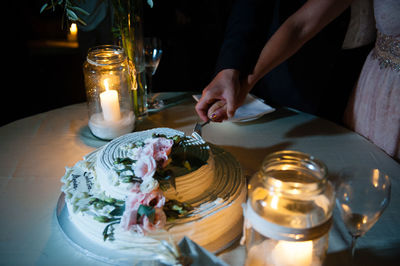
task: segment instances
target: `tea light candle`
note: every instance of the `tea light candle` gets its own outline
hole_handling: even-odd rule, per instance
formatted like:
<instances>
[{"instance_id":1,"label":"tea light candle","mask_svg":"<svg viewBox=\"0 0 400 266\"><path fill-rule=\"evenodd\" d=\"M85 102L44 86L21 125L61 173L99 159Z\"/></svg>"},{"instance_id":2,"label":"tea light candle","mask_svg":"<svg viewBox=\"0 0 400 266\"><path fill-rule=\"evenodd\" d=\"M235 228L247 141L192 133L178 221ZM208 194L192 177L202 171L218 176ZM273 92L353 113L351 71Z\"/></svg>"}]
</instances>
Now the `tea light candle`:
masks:
<instances>
[{"instance_id":1,"label":"tea light candle","mask_svg":"<svg viewBox=\"0 0 400 266\"><path fill-rule=\"evenodd\" d=\"M312 241L297 242L289 241L279 241L272 251L271 254L271 258L275 265L293 265L301 266L312 265L312 257L313 245Z\"/></svg>"},{"instance_id":2,"label":"tea light candle","mask_svg":"<svg viewBox=\"0 0 400 266\"><path fill-rule=\"evenodd\" d=\"M71 41L76 41L77 39L77 30L78 32L77 25L74 23L72 23L70 27L69 33L68 36L68 40Z\"/></svg>"},{"instance_id":3,"label":"tea light candle","mask_svg":"<svg viewBox=\"0 0 400 266\"><path fill-rule=\"evenodd\" d=\"M278 241L271 239L267 239L257 245L252 246L248 252L248 256L245 265L248 266L263 266L267 265L280 266L299 266L322 265L319 259L313 257L313 242L309 241L297 242L280 240Z\"/></svg>"},{"instance_id":4,"label":"tea light candle","mask_svg":"<svg viewBox=\"0 0 400 266\"><path fill-rule=\"evenodd\" d=\"M106 90L105 92L100 93L100 102L102 109L103 113L103 117L105 121L117 121L121 119L120 104L119 106L118 92L115 90L109 90L108 81L106 78L104 81L104 86Z\"/></svg>"}]
</instances>

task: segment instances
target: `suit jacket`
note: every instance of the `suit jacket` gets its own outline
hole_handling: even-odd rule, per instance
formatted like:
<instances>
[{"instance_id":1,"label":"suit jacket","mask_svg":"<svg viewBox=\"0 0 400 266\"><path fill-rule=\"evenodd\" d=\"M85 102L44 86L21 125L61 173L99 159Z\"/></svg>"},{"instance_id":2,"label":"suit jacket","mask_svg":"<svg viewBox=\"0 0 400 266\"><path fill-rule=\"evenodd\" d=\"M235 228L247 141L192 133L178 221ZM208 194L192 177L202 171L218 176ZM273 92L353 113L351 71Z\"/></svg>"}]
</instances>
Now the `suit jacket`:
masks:
<instances>
[{"instance_id":1,"label":"suit jacket","mask_svg":"<svg viewBox=\"0 0 400 266\"><path fill-rule=\"evenodd\" d=\"M339 90L343 89L337 81L341 80L336 69L340 69L339 60L342 52L341 48L346 32L350 16L348 9L327 26L316 36L302 47L296 54L274 69L258 82L251 92L264 99L270 104L276 106L287 106L303 111L327 117L332 113L342 112L343 107L339 110L326 110L326 102L332 102L332 96L337 95ZM241 74L245 75L251 72L264 45L285 20L305 3L305 0L237 0L232 9L231 15L228 22L224 41L221 48L216 68L216 73L223 69L231 68L240 70Z\"/></svg>"}]
</instances>

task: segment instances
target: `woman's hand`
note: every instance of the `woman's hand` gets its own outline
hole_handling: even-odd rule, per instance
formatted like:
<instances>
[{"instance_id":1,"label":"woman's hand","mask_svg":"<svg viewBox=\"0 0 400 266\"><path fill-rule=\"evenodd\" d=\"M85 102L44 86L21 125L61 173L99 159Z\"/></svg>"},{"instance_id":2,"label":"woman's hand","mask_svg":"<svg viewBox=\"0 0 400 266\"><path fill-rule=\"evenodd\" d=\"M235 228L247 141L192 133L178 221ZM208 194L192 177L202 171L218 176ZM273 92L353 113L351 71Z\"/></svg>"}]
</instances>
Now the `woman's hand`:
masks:
<instances>
[{"instance_id":1,"label":"woman's hand","mask_svg":"<svg viewBox=\"0 0 400 266\"><path fill-rule=\"evenodd\" d=\"M221 101L217 101L210 107L207 114L208 118L212 120L214 122L221 122L224 120L228 119L227 113L227 109L226 102Z\"/></svg>"},{"instance_id":2,"label":"woman's hand","mask_svg":"<svg viewBox=\"0 0 400 266\"><path fill-rule=\"evenodd\" d=\"M244 102L247 91L242 91L241 89L239 77L239 71L234 69L225 69L220 71L207 87L203 91L202 96L196 106L196 110L200 118L204 121L210 119L215 122L221 122L226 119L234 116L236 109Z\"/></svg>"}]
</instances>

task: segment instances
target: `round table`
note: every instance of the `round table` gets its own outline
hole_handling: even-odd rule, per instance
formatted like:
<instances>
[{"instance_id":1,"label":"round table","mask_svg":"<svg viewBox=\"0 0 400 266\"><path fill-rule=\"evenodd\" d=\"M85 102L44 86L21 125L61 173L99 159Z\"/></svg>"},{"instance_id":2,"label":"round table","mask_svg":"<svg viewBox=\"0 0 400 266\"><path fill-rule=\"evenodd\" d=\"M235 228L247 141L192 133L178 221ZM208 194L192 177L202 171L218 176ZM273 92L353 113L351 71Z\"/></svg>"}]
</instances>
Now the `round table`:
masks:
<instances>
[{"instance_id":1,"label":"round table","mask_svg":"<svg viewBox=\"0 0 400 266\"><path fill-rule=\"evenodd\" d=\"M0 128L0 203L2 214L0 221L0 264L13 265L102 265L102 263L80 253L68 243L59 229L55 215L55 210L62 184L59 179L64 175L66 166L72 166L85 155L107 143L94 137L87 126L88 120L86 103L81 103L39 114L10 123ZM203 128L203 137L206 141L219 146L234 155L241 165L248 179L258 170L265 156L271 152L287 149L296 150L311 154L324 162L327 166L331 177L336 175L342 168L355 165L376 166L388 174L392 181L392 195L391 202L376 225L358 241L357 258L365 265L375 265L379 263L394 263L400 247L400 165L374 145L359 135L333 123L308 114L288 109L279 109L254 121L239 123L211 123ZM135 131L158 127L169 127L191 134L195 123L200 121L194 109L195 102L188 94L182 95L178 93L163 93L160 97L166 99L178 97L179 101L168 105L165 109L155 113L150 113L148 118L136 124ZM334 224L330 233L330 244L325 265L335 265L346 264L350 238L335 211L334 216ZM218 256L231 265L243 265L246 251L238 243Z\"/></svg>"}]
</instances>

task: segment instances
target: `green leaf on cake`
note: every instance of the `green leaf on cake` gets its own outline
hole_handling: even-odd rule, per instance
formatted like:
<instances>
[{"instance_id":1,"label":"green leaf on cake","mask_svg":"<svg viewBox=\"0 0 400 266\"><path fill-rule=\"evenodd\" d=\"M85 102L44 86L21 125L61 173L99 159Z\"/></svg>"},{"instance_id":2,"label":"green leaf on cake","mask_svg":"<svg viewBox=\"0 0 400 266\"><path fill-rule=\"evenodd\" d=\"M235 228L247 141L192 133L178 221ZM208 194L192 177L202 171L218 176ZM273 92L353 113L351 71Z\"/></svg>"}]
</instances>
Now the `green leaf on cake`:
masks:
<instances>
[{"instance_id":1,"label":"green leaf on cake","mask_svg":"<svg viewBox=\"0 0 400 266\"><path fill-rule=\"evenodd\" d=\"M174 141L174 145L179 145L184 139L183 137L179 136L180 135L170 136L170 137L164 134L154 133L152 134L152 138L161 138L172 139Z\"/></svg>"},{"instance_id":2,"label":"green leaf on cake","mask_svg":"<svg viewBox=\"0 0 400 266\"><path fill-rule=\"evenodd\" d=\"M137 212L138 216L141 217L144 215L146 215L151 223L154 223L155 217L155 209L153 207L144 205L140 205Z\"/></svg>"},{"instance_id":3,"label":"green leaf on cake","mask_svg":"<svg viewBox=\"0 0 400 266\"><path fill-rule=\"evenodd\" d=\"M90 199L89 204L93 206L96 210L100 210L104 208L105 206L110 205L108 206L113 206L114 208L108 215L112 217L111 218L104 216L98 216L94 217L94 219L100 222L108 222L114 220L118 217L122 216L123 213L125 208L125 202L121 200L119 200L109 197L105 197L103 200L98 198L94 197Z\"/></svg>"},{"instance_id":4,"label":"green leaf on cake","mask_svg":"<svg viewBox=\"0 0 400 266\"><path fill-rule=\"evenodd\" d=\"M130 158L117 158L114 163L114 164L118 164L131 165L137 161Z\"/></svg>"},{"instance_id":5,"label":"green leaf on cake","mask_svg":"<svg viewBox=\"0 0 400 266\"><path fill-rule=\"evenodd\" d=\"M177 169L174 169L174 167L170 165L163 169L157 169L157 170L153 177L155 179L159 182L159 185L162 190L165 191L171 186L175 188L176 190L175 174Z\"/></svg>"},{"instance_id":6,"label":"green leaf on cake","mask_svg":"<svg viewBox=\"0 0 400 266\"><path fill-rule=\"evenodd\" d=\"M183 166L189 171L193 170L192 169L190 162L186 160L186 161L183 162Z\"/></svg>"},{"instance_id":7,"label":"green leaf on cake","mask_svg":"<svg viewBox=\"0 0 400 266\"><path fill-rule=\"evenodd\" d=\"M113 219L106 216L94 216L93 218L97 221L103 223L111 222Z\"/></svg>"},{"instance_id":8,"label":"green leaf on cake","mask_svg":"<svg viewBox=\"0 0 400 266\"><path fill-rule=\"evenodd\" d=\"M190 213L194 208L189 204L185 202L181 202L176 200L168 200L165 204L163 208L164 213L165 212L168 221L172 221L176 219L184 217Z\"/></svg>"},{"instance_id":9,"label":"green leaf on cake","mask_svg":"<svg viewBox=\"0 0 400 266\"><path fill-rule=\"evenodd\" d=\"M120 223L120 220L116 221L115 221L107 225L103 231L103 240L106 241L107 239L111 241L115 240L114 239L114 225Z\"/></svg>"},{"instance_id":10,"label":"green leaf on cake","mask_svg":"<svg viewBox=\"0 0 400 266\"><path fill-rule=\"evenodd\" d=\"M129 175L131 176L120 176L120 179L122 183L133 183L137 182L138 183L142 183L143 181L142 179L135 176Z\"/></svg>"},{"instance_id":11,"label":"green leaf on cake","mask_svg":"<svg viewBox=\"0 0 400 266\"><path fill-rule=\"evenodd\" d=\"M133 166L136 162L137 161L130 158L116 158L115 162L114 160L114 165L116 166L114 170L118 174L119 178L119 181L123 183L142 183L142 179L134 175Z\"/></svg>"},{"instance_id":12,"label":"green leaf on cake","mask_svg":"<svg viewBox=\"0 0 400 266\"><path fill-rule=\"evenodd\" d=\"M125 209L125 205L121 206L115 206L115 209L114 210L110 212L110 216L114 216L112 217L116 216L118 217L122 216Z\"/></svg>"}]
</instances>

